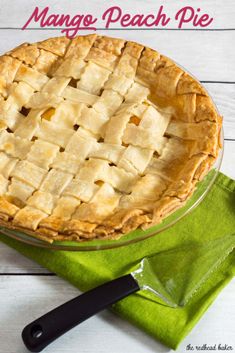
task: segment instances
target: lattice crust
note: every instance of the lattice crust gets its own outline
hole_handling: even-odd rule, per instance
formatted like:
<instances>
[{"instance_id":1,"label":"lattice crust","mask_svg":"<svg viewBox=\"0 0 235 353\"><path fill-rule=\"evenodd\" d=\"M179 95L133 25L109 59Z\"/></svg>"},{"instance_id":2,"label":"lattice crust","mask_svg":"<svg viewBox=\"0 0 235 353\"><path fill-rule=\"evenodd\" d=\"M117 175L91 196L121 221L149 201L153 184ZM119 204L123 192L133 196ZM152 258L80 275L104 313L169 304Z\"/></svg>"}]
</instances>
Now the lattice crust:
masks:
<instances>
[{"instance_id":1,"label":"lattice crust","mask_svg":"<svg viewBox=\"0 0 235 353\"><path fill-rule=\"evenodd\" d=\"M196 184L208 171L218 155L221 119L207 93L200 84L181 69L174 62L155 51L133 42L96 35L79 36L72 40L63 37L49 39L39 43L23 45L0 57L0 223L6 227L19 229L48 241L69 239L79 241L96 238L116 238L139 227L147 228L155 224L184 204L193 192Z\"/></svg>"}]
</instances>

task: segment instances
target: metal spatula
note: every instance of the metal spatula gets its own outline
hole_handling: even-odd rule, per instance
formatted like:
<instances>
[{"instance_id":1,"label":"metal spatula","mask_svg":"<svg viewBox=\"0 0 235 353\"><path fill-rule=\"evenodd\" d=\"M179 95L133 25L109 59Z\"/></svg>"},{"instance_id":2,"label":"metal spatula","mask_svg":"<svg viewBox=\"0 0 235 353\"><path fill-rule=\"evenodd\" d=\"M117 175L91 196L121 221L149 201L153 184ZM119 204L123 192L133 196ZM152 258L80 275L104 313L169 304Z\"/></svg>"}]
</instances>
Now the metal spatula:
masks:
<instances>
[{"instance_id":1,"label":"metal spatula","mask_svg":"<svg viewBox=\"0 0 235 353\"><path fill-rule=\"evenodd\" d=\"M209 242L204 245L192 244L158 253L150 257L144 258L135 268L131 273L103 284L73 299L49 312L31 323L25 327L22 333L22 337L25 344L28 349L33 352L39 352L57 338L72 328L109 306L129 295L140 290L145 290L150 291L156 295L156 299L160 304L169 306L173 308L180 307L186 305L195 292L200 289L210 276L232 251L235 247L235 236L233 235L217 239Z\"/></svg>"}]
</instances>

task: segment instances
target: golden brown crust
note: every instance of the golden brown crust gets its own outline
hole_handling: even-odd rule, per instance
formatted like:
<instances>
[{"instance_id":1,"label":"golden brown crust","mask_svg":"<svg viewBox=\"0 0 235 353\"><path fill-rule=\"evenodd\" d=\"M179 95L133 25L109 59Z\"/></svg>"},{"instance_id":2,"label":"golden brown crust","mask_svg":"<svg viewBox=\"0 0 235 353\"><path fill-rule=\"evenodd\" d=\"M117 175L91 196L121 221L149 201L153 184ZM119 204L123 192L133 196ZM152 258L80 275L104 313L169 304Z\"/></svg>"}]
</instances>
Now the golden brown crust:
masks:
<instances>
[{"instance_id":1,"label":"golden brown crust","mask_svg":"<svg viewBox=\"0 0 235 353\"><path fill-rule=\"evenodd\" d=\"M53 69L57 62L59 61L58 56L52 53L42 49L40 49L40 53L35 62L34 67L36 70L44 74L46 74L49 76L51 76L53 71Z\"/></svg>"},{"instance_id":2,"label":"golden brown crust","mask_svg":"<svg viewBox=\"0 0 235 353\"><path fill-rule=\"evenodd\" d=\"M119 38L114 38L103 36L97 36L95 41L94 43L94 47L106 52L110 53L116 56L120 56L121 55L121 51L125 43L125 40L117 39Z\"/></svg>"},{"instance_id":3,"label":"golden brown crust","mask_svg":"<svg viewBox=\"0 0 235 353\"><path fill-rule=\"evenodd\" d=\"M21 61L29 65L34 65L36 61L40 54L40 50L38 49L37 45L32 45L25 43L24 43L7 53L9 55L12 57L16 58Z\"/></svg>"},{"instance_id":4,"label":"golden brown crust","mask_svg":"<svg viewBox=\"0 0 235 353\"><path fill-rule=\"evenodd\" d=\"M8 88L9 88L13 81L17 71L21 64L22 63L18 60L14 58L4 55L0 57L0 94L5 97L6 97Z\"/></svg>"},{"instance_id":5,"label":"golden brown crust","mask_svg":"<svg viewBox=\"0 0 235 353\"><path fill-rule=\"evenodd\" d=\"M51 38L38 43L37 44L38 48L46 50L56 55L60 56L64 56L67 48L70 43L70 39L69 39L66 37L58 37L54 38Z\"/></svg>"},{"instance_id":6,"label":"golden brown crust","mask_svg":"<svg viewBox=\"0 0 235 353\"><path fill-rule=\"evenodd\" d=\"M150 225L154 225L160 223L162 220L163 219L184 205L184 202L178 198L176 197L165 196L155 204L152 221L152 224Z\"/></svg>"},{"instance_id":7,"label":"golden brown crust","mask_svg":"<svg viewBox=\"0 0 235 353\"><path fill-rule=\"evenodd\" d=\"M19 209L19 208L10 202L4 197L0 197L0 219L1 217L5 218L6 217L11 219L12 218L13 218Z\"/></svg>"},{"instance_id":8,"label":"golden brown crust","mask_svg":"<svg viewBox=\"0 0 235 353\"><path fill-rule=\"evenodd\" d=\"M71 40L65 37L51 38L38 43L31 44L25 43L0 57L0 95L5 98L11 93L11 86L17 74L17 82L21 82L22 76L27 72L28 77L37 72L32 84L28 78L23 85L32 85L36 91L45 84L65 59L69 64L74 65L69 72L75 73L75 77L79 77L82 66L88 62L97 64L100 68L102 74L107 75L111 74L117 77L124 77L127 83L132 80L150 89L149 102L164 111L170 106L173 110L173 117L167 128L165 136L180 141L182 148L182 153L178 155L170 162L166 153L159 158L158 165L157 177L164 181L164 190L155 197L140 200L147 203L150 207L136 208L132 206L125 208L115 208L111 215L99 218L96 222L87 222L75 218L63 219L28 206L20 208L7 197L0 196L0 225L12 229L18 229L41 239L51 242L55 240L69 240L82 241L95 238L104 239L117 239L123 234L140 227L145 229L156 224L183 205L193 192L197 182L207 174L218 155L220 144L219 138L222 121L211 99L200 83L176 65L173 61L153 50L137 43L115 38L95 35L79 36ZM122 102L119 88L115 88L113 95ZM3 131L8 121L6 117L0 121ZM85 99L96 100L94 93ZM75 65L72 59L76 59ZM175 162L175 168L171 167ZM95 203L91 209L96 207Z\"/></svg>"},{"instance_id":9,"label":"golden brown crust","mask_svg":"<svg viewBox=\"0 0 235 353\"><path fill-rule=\"evenodd\" d=\"M182 95L186 94L193 93L200 95L204 95L207 96L207 93L200 83L195 79L190 76L186 73L185 72L179 80L177 87L177 94Z\"/></svg>"},{"instance_id":10,"label":"golden brown crust","mask_svg":"<svg viewBox=\"0 0 235 353\"><path fill-rule=\"evenodd\" d=\"M85 58L89 52L97 36L96 34L91 34L93 35L81 36L77 36L76 38L72 39L70 44L65 54L65 58L71 57L78 58Z\"/></svg>"}]
</instances>

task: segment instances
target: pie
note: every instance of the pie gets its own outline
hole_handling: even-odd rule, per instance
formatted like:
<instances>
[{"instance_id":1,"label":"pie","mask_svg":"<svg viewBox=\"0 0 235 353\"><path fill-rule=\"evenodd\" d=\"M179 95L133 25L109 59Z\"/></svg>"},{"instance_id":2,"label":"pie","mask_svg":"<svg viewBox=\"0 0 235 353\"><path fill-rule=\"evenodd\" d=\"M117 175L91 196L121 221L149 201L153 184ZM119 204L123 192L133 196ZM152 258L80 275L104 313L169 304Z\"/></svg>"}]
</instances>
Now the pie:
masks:
<instances>
[{"instance_id":1,"label":"pie","mask_svg":"<svg viewBox=\"0 0 235 353\"><path fill-rule=\"evenodd\" d=\"M0 225L12 229L16 229L48 241L61 240L115 239L137 228L146 229L160 222L168 215L184 205L195 189L197 182L207 174L217 157L220 146L220 132L222 121L211 99L201 84L168 58L149 48L134 42L94 34L69 39L65 37L52 38L33 44L25 43L0 57Z\"/></svg>"}]
</instances>

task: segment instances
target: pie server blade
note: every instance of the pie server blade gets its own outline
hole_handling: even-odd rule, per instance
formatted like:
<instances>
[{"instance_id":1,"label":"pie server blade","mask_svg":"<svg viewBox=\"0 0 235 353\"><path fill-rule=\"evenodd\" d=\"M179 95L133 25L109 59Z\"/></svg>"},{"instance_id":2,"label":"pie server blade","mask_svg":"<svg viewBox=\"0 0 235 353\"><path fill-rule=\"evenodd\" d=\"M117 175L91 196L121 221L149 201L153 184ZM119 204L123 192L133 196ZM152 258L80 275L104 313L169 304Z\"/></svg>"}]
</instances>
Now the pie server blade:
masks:
<instances>
[{"instance_id":1,"label":"pie server blade","mask_svg":"<svg viewBox=\"0 0 235 353\"><path fill-rule=\"evenodd\" d=\"M201 289L210 276L233 250L235 247L235 235L229 236L210 241L203 245L199 244L191 244L158 253L152 256L143 258L139 264L128 274L103 284L63 304L34 321L25 327L22 332L22 338L27 348L33 352L39 352L57 338L72 328L109 306L129 295L140 290L154 293L156 300L159 304L168 306L174 308L180 308L187 304L196 292Z\"/></svg>"}]
</instances>

